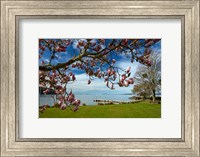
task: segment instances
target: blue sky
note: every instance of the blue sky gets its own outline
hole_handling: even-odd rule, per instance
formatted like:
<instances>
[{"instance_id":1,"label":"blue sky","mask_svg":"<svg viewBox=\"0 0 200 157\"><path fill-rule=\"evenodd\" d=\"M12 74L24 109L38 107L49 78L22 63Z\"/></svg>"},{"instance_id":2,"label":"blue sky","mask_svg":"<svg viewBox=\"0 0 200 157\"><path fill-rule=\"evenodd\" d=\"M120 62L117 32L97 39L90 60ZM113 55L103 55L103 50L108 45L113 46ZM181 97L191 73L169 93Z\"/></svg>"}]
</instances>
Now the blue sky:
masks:
<instances>
[{"instance_id":1,"label":"blue sky","mask_svg":"<svg viewBox=\"0 0 200 157\"><path fill-rule=\"evenodd\" d=\"M90 85L87 84L89 76L87 76L83 70L81 70L75 69L77 70L73 70L73 72L76 76L76 80L73 84L68 84L68 90L72 90L75 94L82 95L96 95L115 94L124 94L131 93L131 89L133 88L133 84L128 87L120 87L116 85L115 86L115 90L111 90L107 87L105 82L102 79L94 78ZM74 55L78 53L78 49L76 47L77 42L74 40L73 44L69 46L66 50L66 52L56 53L55 57L52 61L52 64L57 65L55 64L60 63L68 61L69 59L74 57ZM112 52L111 58L116 60L116 66L125 69L129 66L131 66L131 76L133 77L139 64L141 64L135 61L131 64L130 58L128 58L123 55L118 55L117 56L115 52ZM45 52L43 56L39 60L40 65L42 61L49 62L49 59L51 54L49 50L45 50ZM159 42L157 43L151 47L153 51L161 53L161 42ZM107 39L104 41L106 41L105 45L109 44L107 43L111 40ZM141 52L144 48L145 47L141 47Z\"/></svg>"}]
</instances>

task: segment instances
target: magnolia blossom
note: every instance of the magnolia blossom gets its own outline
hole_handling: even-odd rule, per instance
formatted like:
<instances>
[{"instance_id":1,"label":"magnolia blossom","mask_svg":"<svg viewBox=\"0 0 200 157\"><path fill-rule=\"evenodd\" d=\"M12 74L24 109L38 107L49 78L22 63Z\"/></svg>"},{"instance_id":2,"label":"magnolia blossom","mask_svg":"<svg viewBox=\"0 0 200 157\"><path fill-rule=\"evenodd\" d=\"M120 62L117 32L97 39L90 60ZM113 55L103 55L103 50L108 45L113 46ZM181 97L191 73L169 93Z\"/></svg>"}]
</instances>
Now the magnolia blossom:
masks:
<instances>
[{"instance_id":1,"label":"magnolia blossom","mask_svg":"<svg viewBox=\"0 0 200 157\"><path fill-rule=\"evenodd\" d=\"M128 82L129 84L133 84L134 83L134 79L133 78L129 78Z\"/></svg>"},{"instance_id":2,"label":"magnolia blossom","mask_svg":"<svg viewBox=\"0 0 200 157\"><path fill-rule=\"evenodd\" d=\"M110 75L111 71L111 69L108 69L107 72L108 75Z\"/></svg>"},{"instance_id":3,"label":"magnolia blossom","mask_svg":"<svg viewBox=\"0 0 200 157\"><path fill-rule=\"evenodd\" d=\"M76 106L72 109L75 113L79 108L79 106Z\"/></svg>"},{"instance_id":4,"label":"magnolia blossom","mask_svg":"<svg viewBox=\"0 0 200 157\"><path fill-rule=\"evenodd\" d=\"M127 67L126 72L129 73L130 73L131 67L129 67L131 66Z\"/></svg>"},{"instance_id":5,"label":"magnolia blossom","mask_svg":"<svg viewBox=\"0 0 200 157\"><path fill-rule=\"evenodd\" d=\"M128 87L129 83L126 81L125 83L124 81L124 86L127 87Z\"/></svg>"},{"instance_id":6,"label":"magnolia blossom","mask_svg":"<svg viewBox=\"0 0 200 157\"><path fill-rule=\"evenodd\" d=\"M67 106L66 104L62 104L60 107L60 109L65 110Z\"/></svg>"},{"instance_id":7,"label":"magnolia blossom","mask_svg":"<svg viewBox=\"0 0 200 157\"><path fill-rule=\"evenodd\" d=\"M49 91L49 89L45 89L47 90L43 91L44 94L47 94Z\"/></svg>"},{"instance_id":8,"label":"magnolia blossom","mask_svg":"<svg viewBox=\"0 0 200 157\"><path fill-rule=\"evenodd\" d=\"M88 84L92 83L91 82L91 80L88 80Z\"/></svg>"},{"instance_id":9,"label":"magnolia blossom","mask_svg":"<svg viewBox=\"0 0 200 157\"><path fill-rule=\"evenodd\" d=\"M111 60L113 61L111 62L116 63L116 60L114 59Z\"/></svg>"},{"instance_id":10,"label":"magnolia blossom","mask_svg":"<svg viewBox=\"0 0 200 157\"><path fill-rule=\"evenodd\" d=\"M79 106L81 102L82 101L76 99L71 103L74 105L75 105Z\"/></svg>"}]
</instances>

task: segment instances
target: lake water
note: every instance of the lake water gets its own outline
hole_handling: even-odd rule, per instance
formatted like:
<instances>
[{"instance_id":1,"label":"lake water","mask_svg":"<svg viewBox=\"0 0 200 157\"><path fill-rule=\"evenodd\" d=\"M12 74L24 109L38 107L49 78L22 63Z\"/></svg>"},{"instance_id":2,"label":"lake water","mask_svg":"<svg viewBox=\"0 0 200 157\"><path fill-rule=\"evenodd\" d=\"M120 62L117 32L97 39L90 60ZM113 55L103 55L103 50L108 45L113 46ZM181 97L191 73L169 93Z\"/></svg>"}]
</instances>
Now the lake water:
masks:
<instances>
[{"instance_id":1,"label":"lake water","mask_svg":"<svg viewBox=\"0 0 200 157\"><path fill-rule=\"evenodd\" d=\"M84 103L88 105L96 105L97 103L92 100L96 99L111 100L125 101L129 101L131 100L129 98L134 95L119 95L115 94L117 95L78 95L74 96L78 99L81 100L81 103ZM40 105L48 104L48 105L52 106L54 101L53 102L53 98L49 95L40 95L39 99Z\"/></svg>"}]
</instances>

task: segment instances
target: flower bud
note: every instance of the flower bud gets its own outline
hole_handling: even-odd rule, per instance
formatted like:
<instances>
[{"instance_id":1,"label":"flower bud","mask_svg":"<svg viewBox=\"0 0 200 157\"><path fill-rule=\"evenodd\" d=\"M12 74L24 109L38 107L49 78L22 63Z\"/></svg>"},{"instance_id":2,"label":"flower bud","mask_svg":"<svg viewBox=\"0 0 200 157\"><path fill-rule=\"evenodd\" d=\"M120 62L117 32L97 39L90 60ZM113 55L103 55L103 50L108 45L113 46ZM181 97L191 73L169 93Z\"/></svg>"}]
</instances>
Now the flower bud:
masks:
<instances>
[{"instance_id":1,"label":"flower bud","mask_svg":"<svg viewBox=\"0 0 200 157\"><path fill-rule=\"evenodd\" d=\"M109 68L107 71L108 76L109 74L110 76L111 71Z\"/></svg>"},{"instance_id":2,"label":"flower bud","mask_svg":"<svg viewBox=\"0 0 200 157\"><path fill-rule=\"evenodd\" d=\"M129 66L128 68L127 66L126 73L130 73L131 67Z\"/></svg>"},{"instance_id":3,"label":"flower bud","mask_svg":"<svg viewBox=\"0 0 200 157\"><path fill-rule=\"evenodd\" d=\"M67 106L66 104L62 104L60 107L60 109L65 110Z\"/></svg>"},{"instance_id":4,"label":"flower bud","mask_svg":"<svg viewBox=\"0 0 200 157\"><path fill-rule=\"evenodd\" d=\"M73 109L74 113L75 112L80 108L77 106L75 106Z\"/></svg>"},{"instance_id":5,"label":"flower bud","mask_svg":"<svg viewBox=\"0 0 200 157\"><path fill-rule=\"evenodd\" d=\"M133 78L129 78L128 82L129 84L133 84L134 83L134 79Z\"/></svg>"},{"instance_id":6,"label":"flower bud","mask_svg":"<svg viewBox=\"0 0 200 157\"><path fill-rule=\"evenodd\" d=\"M42 92L45 94L46 94L50 91L47 89L44 91Z\"/></svg>"}]
</instances>

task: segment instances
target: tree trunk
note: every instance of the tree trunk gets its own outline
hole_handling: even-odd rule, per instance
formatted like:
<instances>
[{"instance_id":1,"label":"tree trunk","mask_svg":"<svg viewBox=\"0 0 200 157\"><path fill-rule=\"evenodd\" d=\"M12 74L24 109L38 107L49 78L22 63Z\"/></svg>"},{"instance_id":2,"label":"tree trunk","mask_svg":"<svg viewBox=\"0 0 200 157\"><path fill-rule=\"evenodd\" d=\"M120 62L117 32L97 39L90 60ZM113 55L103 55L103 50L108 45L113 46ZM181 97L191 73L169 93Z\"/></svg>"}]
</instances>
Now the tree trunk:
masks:
<instances>
[{"instance_id":1,"label":"tree trunk","mask_svg":"<svg viewBox=\"0 0 200 157\"><path fill-rule=\"evenodd\" d=\"M153 102L155 102L155 90L151 91L153 92Z\"/></svg>"}]
</instances>

